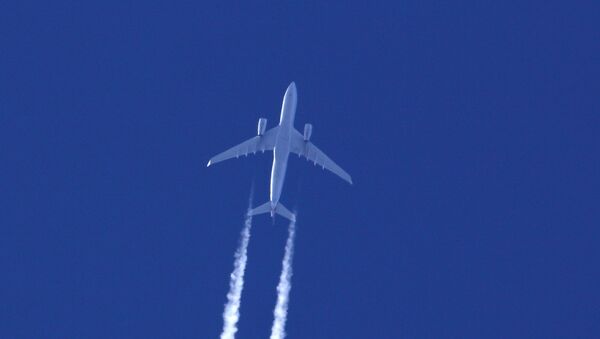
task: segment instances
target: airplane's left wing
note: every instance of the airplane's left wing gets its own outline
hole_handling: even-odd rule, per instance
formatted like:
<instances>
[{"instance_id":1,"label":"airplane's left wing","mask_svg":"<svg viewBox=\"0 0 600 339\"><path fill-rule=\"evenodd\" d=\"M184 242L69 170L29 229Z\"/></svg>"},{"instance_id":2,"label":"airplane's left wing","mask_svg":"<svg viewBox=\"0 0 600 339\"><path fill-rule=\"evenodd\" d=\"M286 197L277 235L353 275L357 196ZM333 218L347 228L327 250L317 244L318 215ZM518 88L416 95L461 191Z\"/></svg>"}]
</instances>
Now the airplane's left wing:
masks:
<instances>
[{"instance_id":1,"label":"airplane's left wing","mask_svg":"<svg viewBox=\"0 0 600 339\"><path fill-rule=\"evenodd\" d=\"M218 162L219 162L244 155L253 154L259 151L273 150L275 143L277 134L278 126L267 131L261 136L256 136L241 143L215 156L209 160L207 167Z\"/></svg>"},{"instance_id":2,"label":"airplane's left wing","mask_svg":"<svg viewBox=\"0 0 600 339\"><path fill-rule=\"evenodd\" d=\"M309 141L304 141L303 135L298 131L294 129L292 136L292 143L291 152L298 154L300 156L304 156L309 161L311 161L332 172L351 184L352 184L351 176L332 160L324 153L312 143Z\"/></svg>"}]
</instances>

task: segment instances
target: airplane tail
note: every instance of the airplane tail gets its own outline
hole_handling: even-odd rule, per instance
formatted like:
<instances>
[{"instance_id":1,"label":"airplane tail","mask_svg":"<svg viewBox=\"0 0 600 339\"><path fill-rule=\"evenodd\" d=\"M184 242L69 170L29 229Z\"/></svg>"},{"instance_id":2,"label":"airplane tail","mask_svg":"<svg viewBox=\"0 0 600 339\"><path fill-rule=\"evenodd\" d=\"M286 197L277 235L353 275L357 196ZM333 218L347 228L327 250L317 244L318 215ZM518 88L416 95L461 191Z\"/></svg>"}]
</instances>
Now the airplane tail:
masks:
<instances>
[{"instance_id":1,"label":"airplane tail","mask_svg":"<svg viewBox=\"0 0 600 339\"><path fill-rule=\"evenodd\" d=\"M278 203L273 211L270 201L263 204L249 211L247 215L252 216L267 213L271 213L271 216L274 216L275 213L280 215L291 221L296 221L295 215L286 208L282 203Z\"/></svg>"}]
</instances>

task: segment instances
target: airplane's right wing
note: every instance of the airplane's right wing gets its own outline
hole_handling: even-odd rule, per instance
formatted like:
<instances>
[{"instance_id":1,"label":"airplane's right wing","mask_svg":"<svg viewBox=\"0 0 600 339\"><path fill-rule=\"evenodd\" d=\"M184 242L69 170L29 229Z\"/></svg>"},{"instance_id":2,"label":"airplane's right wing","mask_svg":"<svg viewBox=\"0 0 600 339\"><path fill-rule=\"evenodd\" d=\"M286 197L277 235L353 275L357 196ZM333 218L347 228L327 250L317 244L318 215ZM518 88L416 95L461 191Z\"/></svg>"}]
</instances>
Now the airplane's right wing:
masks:
<instances>
[{"instance_id":1,"label":"airplane's right wing","mask_svg":"<svg viewBox=\"0 0 600 339\"><path fill-rule=\"evenodd\" d=\"M295 129L292 136L291 152L298 154L299 156L303 156L309 161L311 161L332 172L351 184L352 184L351 176L339 166L324 153L312 143L309 141L304 141L303 135Z\"/></svg>"},{"instance_id":2,"label":"airplane's right wing","mask_svg":"<svg viewBox=\"0 0 600 339\"><path fill-rule=\"evenodd\" d=\"M279 126L277 126L267 131L261 136L256 136L241 143L211 158L206 167L219 162L243 155L253 154L259 151L273 150L275 143Z\"/></svg>"}]
</instances>

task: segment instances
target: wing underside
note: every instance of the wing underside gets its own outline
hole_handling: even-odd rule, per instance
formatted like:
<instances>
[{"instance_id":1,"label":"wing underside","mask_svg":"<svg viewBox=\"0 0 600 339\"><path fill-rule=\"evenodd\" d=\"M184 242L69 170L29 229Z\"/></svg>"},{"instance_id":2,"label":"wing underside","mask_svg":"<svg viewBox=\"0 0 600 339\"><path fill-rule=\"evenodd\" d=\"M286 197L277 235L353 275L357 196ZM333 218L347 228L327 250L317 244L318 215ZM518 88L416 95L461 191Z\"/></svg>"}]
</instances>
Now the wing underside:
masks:
<instances>
[{"instance_id":1,"label":"wing underside","mask_svg":"<svg viewBox=\"0 0 600 339\"><path fill-rule=\"evenodd\" d=\"M303 135L299 131L295 130L292 136L292 146L291 151L294 153L304 157L309 161L314 162L316 166L317 164L323 168L328 170L337 175L344 180L352 184L351 176L332 160L316 146L309 141L304 141Z\"/></svg>"},{"instance_id":2,"label":"wing underside","mask_svg":"<svg viewBox=\"0 0 600 339\"><path fill-rule=\"evenodd\" d=\"M215 156L209 160L207 166L226 160L239 157L240 156L244 156L258 152L270 151L274 149L277 134L278 126L267 131L261 136L256 136L245 141Z\"/></svg>"}]
</instances>

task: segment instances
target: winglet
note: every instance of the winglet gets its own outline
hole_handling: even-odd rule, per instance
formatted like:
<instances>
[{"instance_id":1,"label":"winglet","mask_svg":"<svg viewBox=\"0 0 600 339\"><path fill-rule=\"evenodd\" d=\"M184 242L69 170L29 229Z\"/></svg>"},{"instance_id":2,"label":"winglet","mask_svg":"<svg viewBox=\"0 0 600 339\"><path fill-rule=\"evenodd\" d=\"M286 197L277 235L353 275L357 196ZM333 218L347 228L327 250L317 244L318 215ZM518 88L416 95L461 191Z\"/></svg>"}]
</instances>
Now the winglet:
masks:
<instances>
[{"instance_id":1,"label":"winglet","mask_svg":"<svg viewBox=\"0 0 600 339\"><path fill-rule=\"evenodd\" d=\"M211 164L212 159L211 161L210 159L207 165L208 168Z\"/></svg>"}]
</instances>

